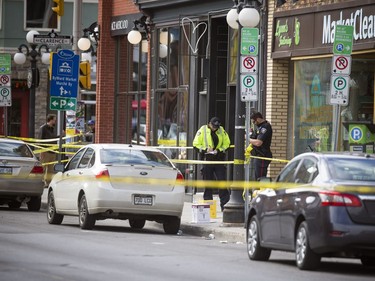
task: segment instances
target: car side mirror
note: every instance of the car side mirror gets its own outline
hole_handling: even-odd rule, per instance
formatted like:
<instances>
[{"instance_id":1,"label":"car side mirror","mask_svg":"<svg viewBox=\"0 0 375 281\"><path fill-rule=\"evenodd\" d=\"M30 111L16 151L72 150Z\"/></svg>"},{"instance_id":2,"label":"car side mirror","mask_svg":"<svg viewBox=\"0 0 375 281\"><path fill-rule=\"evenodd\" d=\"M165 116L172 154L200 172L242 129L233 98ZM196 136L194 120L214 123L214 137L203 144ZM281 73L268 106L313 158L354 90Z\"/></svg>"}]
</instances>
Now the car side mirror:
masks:
<instances>
[{"instance_id":1,"label":"car side mirror","mask_svg":"<svg viewBox=\"0 0 375 281\"><path fill-rule=\"evenodd\" d=\"M54 171L57 172L64 172L65 167L64 164L55 164L54 167Z\"/></svg>"}]
</instances>

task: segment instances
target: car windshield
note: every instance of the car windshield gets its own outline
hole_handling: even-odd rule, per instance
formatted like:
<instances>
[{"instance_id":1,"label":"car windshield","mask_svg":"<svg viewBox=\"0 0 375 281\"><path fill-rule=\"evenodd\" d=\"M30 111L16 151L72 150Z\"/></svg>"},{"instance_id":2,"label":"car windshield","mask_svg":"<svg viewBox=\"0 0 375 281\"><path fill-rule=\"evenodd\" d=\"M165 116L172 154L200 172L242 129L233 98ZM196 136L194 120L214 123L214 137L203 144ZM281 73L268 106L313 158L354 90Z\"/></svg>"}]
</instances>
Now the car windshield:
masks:
<instances>
[{"instance_id":1,"label":"car windshield","mask_svg":"<svg viewBox=\"0 0 375 281\"><path fill-rule=\"evenodd\" d=\"M0 156L17 157L24 157L33 158L33 154L29 148L26 144L9 142L1 142L0 149Z\"/></svg>"},{"instance_id":2,"label":"car windshield","mask_svg":"<svg viewBox=\"0 0 375 281\"><path fill-rule=\"evenodd\" d=\"M371 158L362 158L364 159L356 158L357 159L349 158L345 159L339 158L340 159L334 158L329 158L328 161L328 165L332 176L334 180L355 181L375 181L375 159Z\"/></svg>"},{"instance_id":3,"label":"car windshield","mask_svg":"<svg viewBox=\"0 0 375 281\"><path fill-rule=\"evenodd\" d=\"M121 165L125 164L132 165L139 165L164 166L173 167L171 163L165 155L160 152L156 151L139 150L125 149L102 149L100 153L101 161L104 164L117 164Z\"/></svg>"}]
</instances>

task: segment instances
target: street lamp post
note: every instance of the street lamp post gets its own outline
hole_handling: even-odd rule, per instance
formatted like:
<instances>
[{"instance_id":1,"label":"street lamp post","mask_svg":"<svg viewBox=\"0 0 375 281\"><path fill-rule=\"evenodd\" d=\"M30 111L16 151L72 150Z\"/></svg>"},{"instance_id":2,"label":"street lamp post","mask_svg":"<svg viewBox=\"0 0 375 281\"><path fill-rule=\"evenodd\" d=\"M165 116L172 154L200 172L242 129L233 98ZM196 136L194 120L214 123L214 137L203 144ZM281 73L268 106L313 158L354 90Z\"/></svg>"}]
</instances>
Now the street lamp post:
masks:
<instances>
[{"instance_id":1,"label":"street lamp post","mask_svg":"<svg viewBox=\"0 0 375 281\"><path fill-rule=\"evenodd\" d=\"M18 47L19 52L14 55L14 62L18 64L23 64L26 62L26 58L29 57L30 59L31 68L29 69L27 83L30 90L29 101L28 136L34 139L35 135L35 95L36 89L39 85L39 71L37 67L37 59L39 56L44 64L49 64L49 50L48 46L43 44L38 47L38 45L34 43L34 35L39 35L38 31L31 30L26 34L26 39L29 44L29 46L22 44ZM45 52L41 52L44 48Z\"/></svg>"},{"instance_id":2,"label":"street lamp post","mask_svg":"<svg viewBox=\"0 0 375 281\"><path fill-rule=\"evenodd\" d=\"M248 27L253 28L259 24L260 16L258 11L254 8L256 3L260 3L258 1L238 0L234 0L234 5L227 15L227 22L230 27L234 29L238 29L237 70L236 90L235 117L234 161L233 176L233 184L231 188L231 193L229 202L225 206L223 214L223 223L244 223L245 218L244 209L244 201L242 196L243 188L237 185L239 182L244 181L244 164L245 124L249 123L245 120L248 114L244 114L249 108L245 109L245 103L241 101L241 80L240 76L241 66L241 32L243 27ZM247 106L249 107L250 102L247 102Z\"/></svg>"}]
</instances>

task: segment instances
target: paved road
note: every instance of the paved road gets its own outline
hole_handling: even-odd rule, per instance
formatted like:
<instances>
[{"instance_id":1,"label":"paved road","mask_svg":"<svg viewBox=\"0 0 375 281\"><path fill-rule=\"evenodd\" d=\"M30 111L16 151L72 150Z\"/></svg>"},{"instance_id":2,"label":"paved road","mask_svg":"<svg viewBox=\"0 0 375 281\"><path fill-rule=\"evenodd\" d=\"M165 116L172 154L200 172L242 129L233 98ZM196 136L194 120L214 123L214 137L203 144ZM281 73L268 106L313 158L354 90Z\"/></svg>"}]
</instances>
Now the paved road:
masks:
<instances>
[{"instance_id":1,"label":"paved road","mask_svg":"<svg viewBox=\"0 0 375 281\"><path fill-rule=\"evenodd\" d=\"M5 208L0 208L0 280L15 281L23 280L34 281L69 280L79 281L84 280L151 280L155 281L176 280L255 280L259 281L266 280L342 281L363 280L373 280L374 271L366 270L355 260L336 260L324 261L321 270L316 272L302 272L295 267L293 254L273 252L269 262L252 262L247 257L245 244L239 242L225 243L216 239L210 240L203 237L187 235L165 235L161 225L146 225L145 229L137 231L131 229L127 222L114 220L100 221L93 231L82 231L78 225L77 218L69 217L65 218L62 225L48 225L45 212L30 213L24 208L17 211L11 211Z\"/></svg>"}]
</instances>

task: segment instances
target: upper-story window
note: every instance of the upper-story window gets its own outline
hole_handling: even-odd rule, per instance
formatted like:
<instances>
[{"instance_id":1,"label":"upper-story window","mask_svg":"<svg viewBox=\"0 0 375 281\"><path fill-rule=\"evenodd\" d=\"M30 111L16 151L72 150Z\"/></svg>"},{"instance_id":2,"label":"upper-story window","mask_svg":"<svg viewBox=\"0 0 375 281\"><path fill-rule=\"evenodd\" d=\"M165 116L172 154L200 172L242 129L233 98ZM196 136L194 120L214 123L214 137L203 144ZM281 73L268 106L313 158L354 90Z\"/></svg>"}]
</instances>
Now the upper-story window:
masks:
<instances>
[{"instance_id":1,"label":"upper-story window","mask_svg":"<svg viewBox=\"0 0 375 281\"><path fill-rule=\"evenodd\" d=\"M50 0L27 0L23 3L25 3L25 29L28 30L34 29L39 30L52 30L50 29L59 30L59 23L57 14L52 11L52 7L54 2Z\"/></svg>"}]
</instances>

